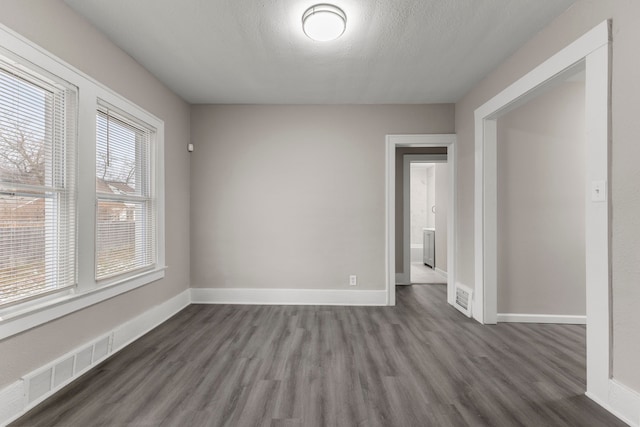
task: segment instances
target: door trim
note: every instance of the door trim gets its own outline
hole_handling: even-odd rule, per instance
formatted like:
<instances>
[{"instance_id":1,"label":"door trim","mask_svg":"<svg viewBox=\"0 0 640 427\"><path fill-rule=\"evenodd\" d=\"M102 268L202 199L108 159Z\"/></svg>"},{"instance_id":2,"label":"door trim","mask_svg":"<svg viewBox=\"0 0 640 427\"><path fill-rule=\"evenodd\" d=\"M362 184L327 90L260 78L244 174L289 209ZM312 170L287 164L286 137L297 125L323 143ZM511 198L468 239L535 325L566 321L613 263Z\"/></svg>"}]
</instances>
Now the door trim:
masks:
<instances>
[{"instance_id":1,"label":"door trim","mask_svg":"<svg viewBox=\"0 0 640 427\"><path fill-rule=\"evenodd\" d=\"M547 60L477 109L475 113L475 297L472 314L481 323L492 324L497 322L497 183L496 164L497 146L496 123L498 117L529 100L577 67L586 67L586 167L585 188L586 236L587 362L587 395L597 400L608 401L611 356L610 283L610 243L609 220L610 211L609 182L610 117L610 21L605 21ZM591 184L596 181L605 182L606 200L601 202L590 201Z\"/></svg>"},{"instance_id":2,"label":"door trim","mask_svg":"<svg viewBox=\"0 0 640 427\"><path fill-rule=\"evenodd\" d=\"M385 272L386 276L387 305L394 306L396 302L396 256L395 252L396 236L395 230L396 224L395 204L396 198L395 191L396 177L396 147L446 147L449 176L449 182L450 194L448 210L447 239L448 272L447 285L447 301L452 305L455 298L454 289L455 285L456 247L456 204L457 197L456 174L456 134L415 134L413 135L387 135L385 142L386 148L385 167L386 175L385 186L386 202L385 207L386 222L385 226L386 242L385 256L386 260Z\"/></svg>"}]
</instances>

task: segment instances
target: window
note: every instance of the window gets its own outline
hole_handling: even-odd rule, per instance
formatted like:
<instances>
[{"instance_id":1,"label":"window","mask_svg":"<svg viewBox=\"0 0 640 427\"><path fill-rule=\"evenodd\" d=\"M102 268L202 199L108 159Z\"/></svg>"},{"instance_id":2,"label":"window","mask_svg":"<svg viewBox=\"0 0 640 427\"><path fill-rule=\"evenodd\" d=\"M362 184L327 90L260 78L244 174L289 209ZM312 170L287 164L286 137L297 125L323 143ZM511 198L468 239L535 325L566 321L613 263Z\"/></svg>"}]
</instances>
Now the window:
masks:
<instances>
[{"instance_id":1,"label":"window","mask_svg":"<svg viewBox=\"0 0 640 427\"><path fill-rule=\"evenodd\" d=\"M0 340L163 278L165 273L164 226L164 126L163 121L41 48L16 35L0 25Z\"/></svg>"},{"instance_id":2,"label":"window","mask_svg":"<svg viewBox=\"0 0 640 427\"><path fill-rule=\"evenodd\" d=\"M132 117L103 104L99 106L96 117L97 140L96 151L96 184L97 206L96 255L96 279L100 280L154 267L156 261L155 252L155 214L152 193L152 180L151 145L154 134L154 129Z\"/></svg>"},{"instance_id":3,"label":"window","mask_svg":"<svg viewBox=\"0 0 640 427\"><path fill-rule=\"evenodd\" d=\"M56 79L44 72L35 72L7 58L0 57L0 308L72 287L76 285L75 190L76 114L77 92L72 86Z\"/></svg>"}]
</instances>

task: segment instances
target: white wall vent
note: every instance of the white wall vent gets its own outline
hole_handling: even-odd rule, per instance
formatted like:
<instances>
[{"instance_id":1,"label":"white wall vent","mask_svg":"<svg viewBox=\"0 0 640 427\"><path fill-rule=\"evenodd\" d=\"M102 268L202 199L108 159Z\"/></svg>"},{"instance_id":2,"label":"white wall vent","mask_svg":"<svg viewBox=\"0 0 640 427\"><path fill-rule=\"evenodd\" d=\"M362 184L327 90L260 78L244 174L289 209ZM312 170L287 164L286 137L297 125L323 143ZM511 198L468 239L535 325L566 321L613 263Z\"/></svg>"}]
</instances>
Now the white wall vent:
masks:
<instances>
[{"instance_id":1,"label":"white wall vent","mask_svg":"<svg viewBox=\"0 0 640 427\"><path fill-rule=\"evenodd\" d=\"M95 341L94 347L92 363L94 364L105 358L108 355L109 351L110 336L107 336L96 342Z\"/></svg>"},{"instance_id":2,"label":"white wall vent","mask_svg":"<svg viewBox=\"0 0 640 427\"><path fill-rule=\"evenodd\" d=\"M65 386L91 368L102 361L111 354L112 350L111 346L112 332L87 345L78 349L74 352L67 354L39 369L23 377L25 398L26 399L25 410L30 409L58 390Z\"/></svg>"},{"instance_id":3,"label":"white wall vent","mask_svg":"<svg viewBox=\"0 0 640 427\"><path fill-rule=\"evenodd\" d=\"M91 364L92 358L93 346L91 345L81 350L76 354L75 361L75 365L74 372L79 372L83 371L88 368Z\"/></svg>"},{"instance_id":4,"label":"white wall vent","mask_svg":"<svg viewBox=\"0 0 640 427\"><path fill-rule=\"evenodd\" d=\"M65 359L61 361L54 366L53 381L53 387L56 388L62 384L68 381L72 378L73 374L74 364L74 356Z\"/></svg>"},{"instance_id":5,"label":"white wall vent","mask_svg":"<svg viewBox=\"0 0 640 427\"><path fill-rule=\"evenodd\" d=\"M455 298L454 307L460 311L468 317L471 317L472 311L473 291L465 286L460 284L456 284L455 289Z\"/></svg>"},{"instance_id":6,"label":"white wall vent","mask_svg":"<svg viewBox=\"0 0 640 427\"><path fill-rule=\"evenodd\" d=\"M52 390L52 378L53 368L49 367L28 378L25 378L27 386L27 402L30 403L34 402L46 395Z\"/></svg>"}]
</instances>

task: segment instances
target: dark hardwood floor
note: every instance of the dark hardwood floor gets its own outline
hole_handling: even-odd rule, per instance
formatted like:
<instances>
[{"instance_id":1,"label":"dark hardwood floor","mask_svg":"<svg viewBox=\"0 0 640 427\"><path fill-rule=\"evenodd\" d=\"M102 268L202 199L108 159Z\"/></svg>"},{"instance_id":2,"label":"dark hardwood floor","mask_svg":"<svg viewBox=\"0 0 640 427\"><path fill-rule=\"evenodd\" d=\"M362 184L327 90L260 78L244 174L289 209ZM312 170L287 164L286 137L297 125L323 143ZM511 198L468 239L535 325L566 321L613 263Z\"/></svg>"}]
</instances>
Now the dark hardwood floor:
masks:
<instances>
[{"instance_id":1,"label":"dark hardwood floor","mask_svg":"<svg viewBox=\"0 0 640 427\"><path fill-rule=\"evenodd\" d=\"M18 426L467 426L625 426L585 396L585 327L562 325L501 324L487 327L467 318L445 303L445 286L436 285L397 287L397 307L342 307L191 305L12 424Z\"/></svg>"}]
</instances>

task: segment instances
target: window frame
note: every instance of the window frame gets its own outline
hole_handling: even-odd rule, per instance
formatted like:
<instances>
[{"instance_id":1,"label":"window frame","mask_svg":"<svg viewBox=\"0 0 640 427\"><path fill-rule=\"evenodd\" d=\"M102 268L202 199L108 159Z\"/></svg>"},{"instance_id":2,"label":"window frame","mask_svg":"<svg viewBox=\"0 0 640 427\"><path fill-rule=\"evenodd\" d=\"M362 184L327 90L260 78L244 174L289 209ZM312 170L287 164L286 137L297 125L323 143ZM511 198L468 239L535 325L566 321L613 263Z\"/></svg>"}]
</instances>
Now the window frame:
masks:
<instances>
[{"instance_id":1,"label":"window frame","mask_svg":"<svg viewBox=\"0 0 640 427\"><path fill-rule=\"evenodd\" d=\"M36 197L43 200L44 264L53 266L45 268L45 286L50 288L6 303L0 310L6 310L10 307L48 296L65 292L77 285L75 258L77 254L75 228L77 218L75 202L76 174L74 167L78 145L77 130L78 88L63 79L37 67L23 67L14 53L0 47L4 73L10 78L50 95L50 99L43 99L43 103L51 105L44 108L42 117L45 127L44 134L50 134L51 146L47 155L46 174L45 182L40 184L6 181L0 186L8 189L0 189L1 193ZM60 98L64 98L64 108L58 108ZM58 283L61 270L65 283ZM50 281L52 275L57 277ZM71 260L74 265L68 265ZM71 129L67 128L70 123Z\"/></svg>"},{"instance_id":2,"label":"window frame","mask_svg":"<svg viewBox=\"0 0 640 427\"><path fill-rule=\"evenodd\" d=\"M156 135L157 131L154 126L127 112L122 111L103 100L99 99L96 114L112 111L116 119L132 127L148 132L149 142L149 148L140 165L140 169L136 168L136 187L141 184L143 189L147 188L144 194L120 195L111 197L96 190L96 216L95 239L94 243L96 258L95 279L99 284L109 283L115 280L121 280L155 268L157 264L157 250L155 243L157 235L152 233L157 230L157 218L155 171L157 165L153 162L156 143ZM98 250L99 230L98 225L99 211L98 207L101 200L141 203L146 204L145 213L147 209L151 211L151 235L147 238L151 239L151 245L144 245L151 248L151 264L99 277L98 270L98 261L99 257ZM134 163L138 164L139 147L135 146L136 158ZM143 215L143 221L150 220ZM139 182L141 176L145 177L143 181ZM98 135L96 131L96 148ZM93 162L98 162L95 156Z\"/></svg>"},{"instance_id":3,"label":"window frame","mask_svg":"<svg viewBox=\"0 0 640 427\"><path fill-rule=\"evenodd\" d=\"M0 340L27 330L163 278L165 274L165 214L164 191L164 122L155 116L59 58L4 26L0 24L0 46L24 66L37 72L42 70L76 87L78 92L77 107L77 132L78 147L74 166L76 175L76 268L77 286L67 290L0 309ZM152 184L156 213L155 266L151 269L100 281L95 278L96 187L95 183L96 165L96 113L101 101L155 128L155 140L151 146Z\"/></svg>"}]
</instances>

